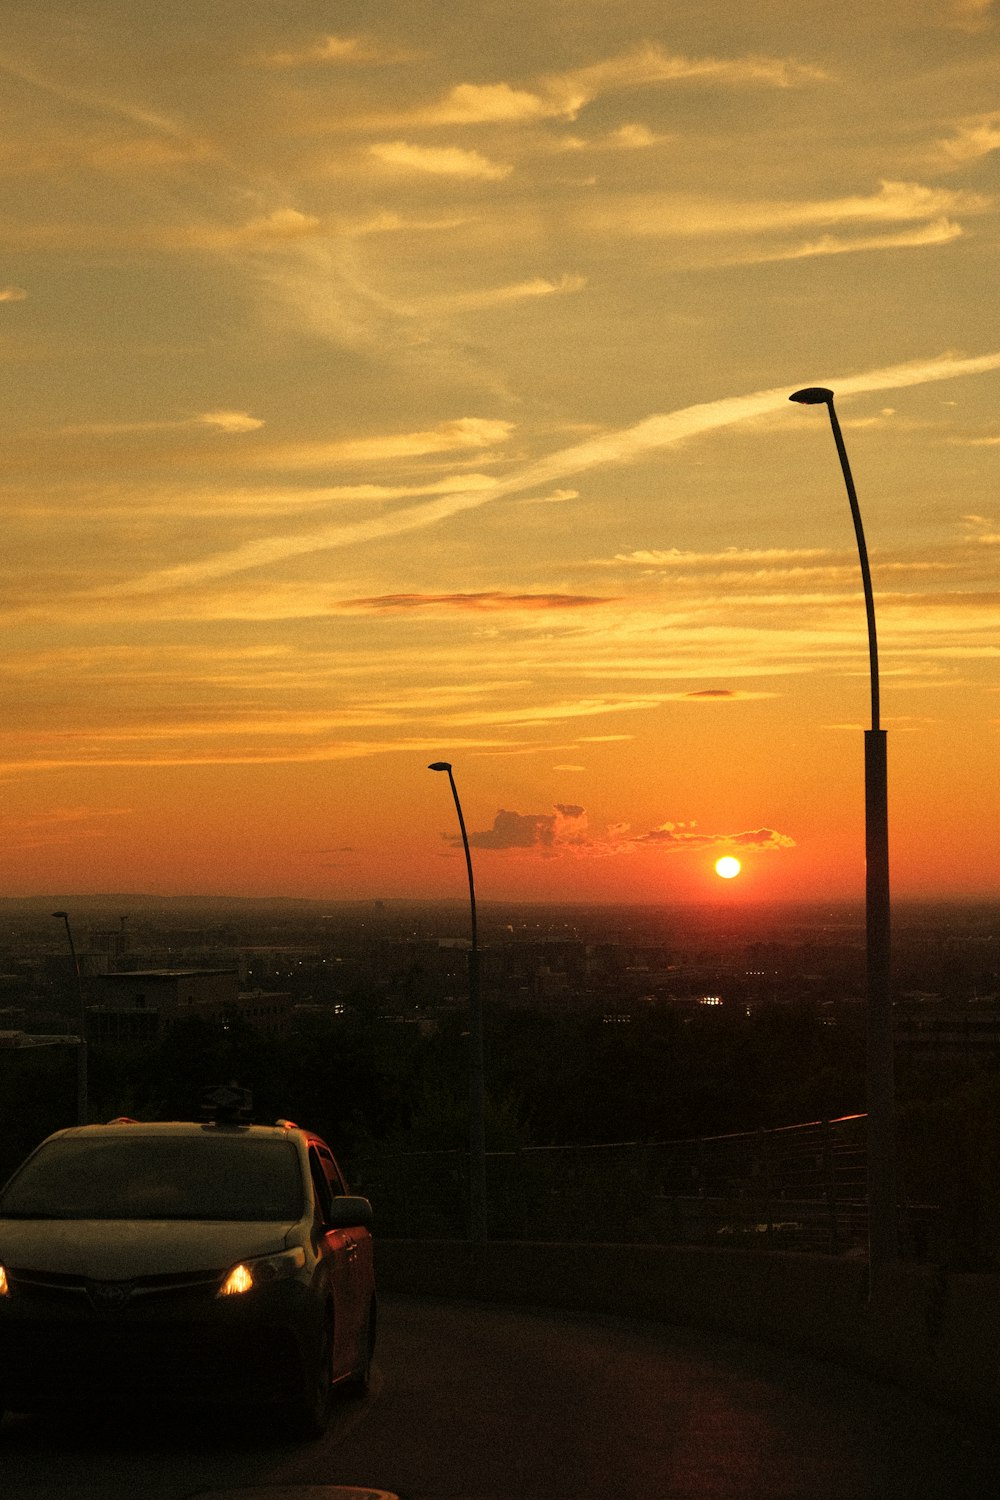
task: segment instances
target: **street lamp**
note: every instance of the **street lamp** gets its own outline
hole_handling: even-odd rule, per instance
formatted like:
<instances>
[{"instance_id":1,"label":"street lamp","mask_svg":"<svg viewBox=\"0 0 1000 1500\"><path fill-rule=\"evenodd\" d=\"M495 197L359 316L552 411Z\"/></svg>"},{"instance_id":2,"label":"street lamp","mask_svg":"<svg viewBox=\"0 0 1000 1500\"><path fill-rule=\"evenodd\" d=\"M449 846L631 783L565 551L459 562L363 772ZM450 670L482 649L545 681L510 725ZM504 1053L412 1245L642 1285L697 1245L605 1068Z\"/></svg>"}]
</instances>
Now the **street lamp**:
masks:
<instances>
[{"instance_id":1,"label":"street lamp","mask_svg":"<svg viewBox=\"0 0 1000 1500\"><path fill-rule=\"evenodd\" d=\"M80 1025L80 1034L77 1053L77 1112L79 1124L87 1124L89 1112L88 1085L88 1063L86 1029L86 1019L80 970L68 914L65 910L52 913L53 918L60 919L64 922L70 951Z\"/></svg>"},{"instance_id":2,"label":"street lamp","mask_svg":"<svg viewBox=\"0 0 1000 1500\"><path fill-rule=\"evenodd\" d=\"M469 991L469 1160L470 1223L470 1240L482 1244L487 1238L486 1199L483 1015L481 998L476 903L472 861L465 823L451 764L441 761L429 764L429 770L447 773L458 818L467 866L471 919L471 944L468 963Z\"/></svg>"},{"instance_id":3,"label":"street lamp","mask_svg":"<svg viewBox=\"0 0 1000 1500\"><path fill-rule=\"evenodd\" d=\"M886 734L880 725L879 679L875 612L869 564L858 501L831 389L810 386L791 394L790 401L806 405L826 405L848 495L858 548L866 606L870 664L871 728L865 731L866 895L866 923L869 1275L870 1294L876 1291L882 1271L898 1258L896 1206L894 1058L890 982L890 898L888 849L887 755Z\"/></svg>"}]
</instances>

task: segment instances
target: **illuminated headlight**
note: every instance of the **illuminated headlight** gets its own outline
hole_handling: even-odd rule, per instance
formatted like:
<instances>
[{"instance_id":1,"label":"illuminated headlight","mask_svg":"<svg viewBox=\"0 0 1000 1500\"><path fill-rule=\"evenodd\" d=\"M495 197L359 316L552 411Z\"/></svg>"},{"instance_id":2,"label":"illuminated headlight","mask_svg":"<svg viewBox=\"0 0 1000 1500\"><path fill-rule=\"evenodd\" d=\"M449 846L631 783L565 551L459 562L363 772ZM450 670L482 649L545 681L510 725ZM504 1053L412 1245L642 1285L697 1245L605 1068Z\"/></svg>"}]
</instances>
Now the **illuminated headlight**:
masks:
<instances>
[{"instance_id":1,"label":"illuminated headlight","mask_svg":"<svg viewBox=\"0 0 1000 1500\"><path fill-rule=\"evenodd\" d=\"M5 1267L0 1263L0 1297L10 1297L10 1288L9 1281Z\"/></svg>"},{"instance_id":2,"label":"illuminated headlight","mask_svg":"<svg viewBox=\"0 0 1000 1500\"><path fill-rule=\"evenodd\" d=\"M232 1268L226 1276L218 1292L217 1296L237 1296L263 1286L295 1275L305 1265L305 1252L301 1246L275 1255L250 1259L241 1262Z\"/></svg>"}]
</instances>

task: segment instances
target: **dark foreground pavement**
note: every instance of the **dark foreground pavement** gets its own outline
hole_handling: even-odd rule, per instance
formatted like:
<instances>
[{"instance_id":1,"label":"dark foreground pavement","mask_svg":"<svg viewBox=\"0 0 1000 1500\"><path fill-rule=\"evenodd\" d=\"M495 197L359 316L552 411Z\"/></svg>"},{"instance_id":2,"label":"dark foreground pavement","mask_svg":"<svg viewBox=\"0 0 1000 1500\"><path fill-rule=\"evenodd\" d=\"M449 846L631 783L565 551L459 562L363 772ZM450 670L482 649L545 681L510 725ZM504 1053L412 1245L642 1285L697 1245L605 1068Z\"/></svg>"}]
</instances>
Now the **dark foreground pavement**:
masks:
<instances>
[{"instance_id":1,"label":"dark foreground pavement","mask_svg":"<svg viewBox=\"0 0 1000 1500\"><path fill-rule=\"evenodd\" d=\"M8 1500L173 1500L239 1494L270 1500L277 1490L295 1500L323 1500L323 1487L338 1485L390 1492L406 1500L983 1500L1000 1494L1000 1438L981 1422L933 1408L907 1394L804 1359L729 1338L628 1321L399 1298L385 1302L376 1385L367 1401L338 1401L329 1437L321 1444L293 1445L259 1423L155 1414L144 1420L59 1421L49 1417L7 1419L0 1442L0 1494Z\"/></svg>"}]
</instances>

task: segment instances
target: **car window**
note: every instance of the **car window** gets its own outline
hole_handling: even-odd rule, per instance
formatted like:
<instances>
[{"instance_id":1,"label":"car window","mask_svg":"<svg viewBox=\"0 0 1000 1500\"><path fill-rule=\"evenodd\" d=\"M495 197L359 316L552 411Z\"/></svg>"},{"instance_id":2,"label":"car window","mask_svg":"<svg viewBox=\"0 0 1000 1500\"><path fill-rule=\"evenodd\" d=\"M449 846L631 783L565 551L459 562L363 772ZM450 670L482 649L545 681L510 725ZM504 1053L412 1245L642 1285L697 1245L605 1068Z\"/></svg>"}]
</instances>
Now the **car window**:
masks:
<instances>
[{"instance_id":1,"label":"car window","mask_svg":"<svg viewBox=\"0 0 1000 1500\"><path fill-rule=\"evenodd\" d=\"M298 1153L292 1141L257 1139L236 1133L213 1135L207 1131L194 1136L153 1136L129 1132L115 1137L68 1137L46 1143L28 1160L0 1195L0 1217L16 1218L265 1221L293 1221L304 1212L304 1195Z\"/></svg>"},{"instance_id":2,"label":"car window","mask_svg":"<svg viewBox=\"0 0 1000 1500\"><path fill-rule=\"evenodd\" d=\"M316 1151L329 1184L331 1193L335 1196L347 1194L347 1188L342 1175L331 1153L327 1148L317 1145Z\"/></svg>"},{"instance_id":3,"label":"car window","mask_svg":"<svg viewBox=\"0 0 1000 1500\"><path fill-rule=\"evenodd\" d=\"M314 1146L309 1148L309 1163L315 1191L317 1204L321 1217L325 1221L329 1219L332 1205L332 1196L329 1182L318 1152Z\"/></svg>"}]
</instances>

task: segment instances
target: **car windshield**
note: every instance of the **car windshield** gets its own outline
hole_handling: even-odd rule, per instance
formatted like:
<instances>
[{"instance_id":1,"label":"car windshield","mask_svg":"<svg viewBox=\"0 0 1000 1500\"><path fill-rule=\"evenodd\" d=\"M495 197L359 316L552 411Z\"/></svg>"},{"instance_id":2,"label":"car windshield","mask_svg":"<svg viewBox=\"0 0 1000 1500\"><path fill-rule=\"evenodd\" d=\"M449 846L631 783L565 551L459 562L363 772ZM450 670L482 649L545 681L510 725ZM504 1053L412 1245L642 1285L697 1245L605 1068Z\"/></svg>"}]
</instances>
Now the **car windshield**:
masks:
<instances>
[{"instance_id":1,"label":"car windshield","mask_svg":"<svg viewBox=\"0 0 1000 1500\"><path fill-rule=\"evenodd\" d=\"M149 1135L139 1132L108 1136L63 1137L41 1146L0 1193L0 1217L81 1220L113 1219L290 1222L303 1216L304 1194L298 1154L293 1142L206 1131L190 1136Z\"/></svg>"}]
</instances>

